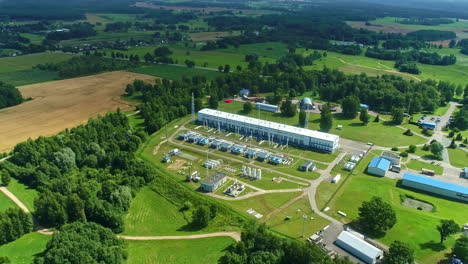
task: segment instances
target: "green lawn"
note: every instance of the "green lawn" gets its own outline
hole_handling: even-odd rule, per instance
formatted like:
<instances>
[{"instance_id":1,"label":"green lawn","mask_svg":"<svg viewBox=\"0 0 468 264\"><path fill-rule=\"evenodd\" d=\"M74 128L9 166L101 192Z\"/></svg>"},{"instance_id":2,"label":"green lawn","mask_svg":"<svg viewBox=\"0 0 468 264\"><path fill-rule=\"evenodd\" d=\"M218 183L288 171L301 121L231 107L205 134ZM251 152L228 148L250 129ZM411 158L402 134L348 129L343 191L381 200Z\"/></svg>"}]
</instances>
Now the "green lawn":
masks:
<instances>
[{"instance_id":1,"label":"green lawn","mask_svg":"<svg viewBox=\"0 0 468 264\"><path fill-rule=\"evenodd\" d=\"M436 175L443 175L443 167L420 161L416 160L412 160L406 164L407 167L414 170L421 171L422 171L422 167L423 168L435 171Z\"/></svg>"},{"instance_id":2,"label":"green lawn","mask_svg":"<svg viewBox=\"0 0 468 264\"><path fill-rule=\"evenodd\" d=\"M454 166L460 168L468 167L468 153L459 148L455 149L448 148L450 163Z\"/></svg>"},{"instance_id":3,"label":"green lawn","mask_svg":"<svg viewBox=\"0 0 468 264\"><path fill-rule=\"evenodd\" d=\"M9 258L12 264L29 264L33 263L34 256L42 252L46 249L46 243L53 237L33 232L35 233L30 233L13 242L0 246L0 256L5 256Z\"/></svg>"},{"instance_id":4,"label":"green lawn","mask_svg":"<svg viewBox=\"0 0 468 264\"><path fill-rule=\"evenodd\" d=\"M229 237L214 237L210 238L206 238L190 240L172 240L150 241L127 241L128 255L127 264L178 264L195 263L214 264L218 263L219 258L225 254L224 251L227 247L234 243L233 239Z\"/></svg>"},{"instance_id":5,"label":"green lawn","mask_svg":"<svg viewBox=\"0 0 468 264\"><path fill-rule=\"evenodd\" d=\"M328 214L345 222L350 222L358 218L358 208L363 202L368 200L373 196L381 197L392 205L396 212L398 220L397 224L382 238L378 239L386 245L390 244L396 240L405 241L414 249L417 260L421 263L433 263L444 257L444 254L448 253L454 242L455 236L449 238L445 243L446 247L442 249L438 249L439 235L435 227L436 227L440 219L453 219L459 224L465 223L468 216L465 204L444 199L404 189L397 186L397 181L387 178L380 178L367 175L364 172L366 167L373 155L368 155L355 169L356 175L352 175L342 188L336 192L335 196L326 204L331 208ZM400 197L401 194L410 195L420 200L428 202L436 206L436 211L432 212L426 211L420 211L416 209L406 207L401 204ZM320 199L321 192L326 191L322 186L324 182L319 188L317 195L318 203ZM346 213L348 217L343 217L337 214L338 210Z\"/></svg>"},{"instance_id":6,"label":"green lawn","mask_svg":"<svg viewBox=\"0 0 468 264\"><path fill-rule=\"evenodd\" d=\"M283 43L277 42L268 42L264 43L246 44L241 45L237 48L233 47L230 47L226 49L218 49L217 51L226 53L241 54L245 55L248 54L256 54L260 57L278 59L288 53L287 45Z\"/></svg>"},{"instance_id":7,"label":"green lawn","mask_svg":"<svg viewBox=\"0 0 468 264\"><path fill-rule=\"evenodd\" d=\"M36 189L32 189L23 184L19 183L16 179L12 179L12 180L7 188L12 193L31 211L34 211L34 200L38 197L38 193Z\"/></svg>"},{"instance_id":8,"label":"green lawn","mask_svg":"<svg viewBox=\"0 0 468 264\"><path fill-rule=\"evenodd\" d=\"M289 192L287 193L273 193L260 195L249 198L242 200L234 200L228 201L224 200L220 200L220 202L229 206L233 208L243 214L248 215L254 219L254 217L249 215L246 211L249 209L252 209L261 214L265 216L286 203L290 200L296 197L303 192Z\"/></svg>"},{"instance_id":9,"label":"green lawn","mask_svg":"<svg viewBox=\"0 0 468 264\"><path fill-rule=\"evenodd\" d=\"M180 80L184 77L191 77L200 75L208 78L206 79L214 79L222 74L216 71L215 71L184 67L175 66L167 65L151 65L149 66L144 66L136 68L131 69L128 71L132 72L150 75L158 77L170 79L175 80Z\"/></svg>"},{"instance_id":10,"label":"green lawn","mask_svg":"<svg viewBox=\"0 0 468 264\"><path fill-rule=\"evenodd\" d=\"M421 25L401 24L396 21L402 20L400 19L402 18L390 17L383 17L385 18L380 18L376 20L369 21L370 23L389 24L397 24L403 27L409 28L417 30L424 30L428 29L437 30L448 30L459 29L468 28L468 21L462 20L449 24L443 24L431 26L429 25Z\"/></svg>"},{"instance_id":11,"label":"green lawn","mask_svg":"<svg viewBox=\"0 0 468 264\"><path fill-rule=\"evenodd\" d=\"M307 196L297 201L296 201L288 207L282 210L267 220L267 224L272 227L272 229L279 232L294 238L299 238L302 236L304 220L302 216L307 214L305 237L308 237L320 230L331 222L317 215L312 211L308 197ZM291 219L287 220L288 215ZM311 217L315 218L312 221Z\"/></svg>"},{"instance_id":12,"label":"green lawn","mask_svg":"<svg viewBox=\"0 0 468 264\"><path fill-rule=\"evenodd\" d=\"M364 142L371 142L385 147L402 146L416 145L424 143L425 139L416 135L412 136L406 136L402 134L406 131L384 122L374 123L376 122L371 122L365 127L362 122L359 121L359 116L352 120L342 118L342 115L338 114L334 114L333 128L329 132L349 139ZM247 116L258 118L266 120L295 126L298 125L298 120L297 116L293 118L284 117L279 113L273 113L255 110L250 113ZM242 103L238 102L234 102L232 103L220 103L218 109L224 111L239 114L244 114L242 110ZM309 114L309 129L319 130L320 114ZM343 129L340 130L336 129L337 125L342 125Z\"/></svg>"},{"instance_id":13,"label":"green lawn","mask_svg":"<svg viewBox=\"0 0 468 264\"><path fill-rule=\"evenodd\" d=\"M200 230L192 230L187 226L191 218L191 212L181 212L180 207L147 187L145 187L138 192L137 196L133 199L132 204L125 218L125 235L142 236L167 235L179 235L199 233L205 233L219 231L219 226L215 219L207 228Z\"/></svg>"},{"instance_id":14,"label":"green lawn","mask_svg":"<svg viewBox=\"0 0 468 264\"><path fill-rule=\"evenodd\" d=\"M7 197L7 196L0 192L0 212L2 212L9 208L16 207L16 206L12 200Z\"/></svg>"}]
</instances>

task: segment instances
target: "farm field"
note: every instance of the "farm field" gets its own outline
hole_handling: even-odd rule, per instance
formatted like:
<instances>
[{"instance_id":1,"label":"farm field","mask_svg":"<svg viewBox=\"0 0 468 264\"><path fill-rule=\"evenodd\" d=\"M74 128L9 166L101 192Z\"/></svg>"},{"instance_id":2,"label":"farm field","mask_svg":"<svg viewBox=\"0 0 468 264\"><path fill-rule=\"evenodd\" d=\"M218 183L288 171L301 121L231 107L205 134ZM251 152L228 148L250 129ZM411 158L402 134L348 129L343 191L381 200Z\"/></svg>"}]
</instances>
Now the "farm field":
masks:
<instances>
[{"instance_id":1,"label":"farm field","mask_svg":"<svg viewBox=\"0 0 468 264\"><path fill-rule=\"evenodd\" d=\"M44 52L45 53L40 53L28 55L13 57L0 58L0 73L9 72L13 72L23 70L31 69L38 64L49 62L53 63L57 63L68 59L74 56L72 55L62 53Z\"/></svg>"},{"instance_id":2,"label":"farm field","mask_svg":"<svg viewBox=\"0 0 468 264\"><path fill-rule=\"evenodd\" d=\"M223 32L225 31L219 32L214 31L212 32L196 32L187 34L190 36L190 37L192 41L196 42L207 41L211 41L220 39L224 37L227 37L239 35L239 33L231 32Z\"/></svg>"},{"instance_id":3,"label":"farm field","mask_svg":"<svg viewBox=\"0 0 468 264\"><path fill-rule=\"evenodd\" d=\"M27 70L22 70L11 72L0 72L0 81L16 86L20 86L51 81L56 80L60 80L61 78L57 72L51 72L34 69L25 69Z\"/></svg>"},{"instance_id":4,"label":"farm field","mask_svg":"<svg viewBox=\"0 0 468 264\"><path fill-rule=\"evenodd\" d=\"M466 205L462 203L434 197L433 196L400 188L397 181L387 178L381 178L370 176L364 173L366 167L370 160L374 155L370 154L355 169L356 175L352 175L346 183L344 187L337 191L335 195L327 205L331 208L329 214L346 223L353 221L358 218L358 207L365 201L370 200L372 196L378 196L390 203L396 212L398 220L396 225L383 237L376 238L389 246L394 240L406 241L415 251L415 255L418 262L425 263L433 263L449 252L455 240L456 236L452 236L448 238L442 248L439 244L440 237L436 229L440 219L454 219L458 224L462 224L468 216L468 211L464 210ZM437 207L436 211L421 211L416 209L403 206L401 202L402 195L411 196L419 200L427 202ZM345 212L348 217L343 217L337 214L338 210ZM317 193L318 196L323 189L321 184ZM451 212L461 212L456 215ZM348 198L353 196L353 200Z\"/></svg>"},{"instance_id":5,"label":"farm field","mask_svg":"<svg viewBox=\"0 0 468 264\"><path fill-rule=\"evenodd\" d=\"M195 263L214 264L218 263L219 258L225 254L224 251L227 247L234 243L233 239L229 237L214 237L210 238L205 238L190 240L166 240L160 241L156 240L152 241L127 241L128 255L127 264L144 264L167 263L176 264Z\"/></svg>"},{"instance_id":6,"label":"farm field","mask_svg":"<svg viewBox=\"0 0 468 264\"><path fill-rule=\"evenodd\" d=\"M44 235L36 232L32 232L23 236L19 239L10 243L0 246L0 256L4 256L10 259L11 263L18 264L29 264L33 263L34 256L42 252L46 249L46 245L48 241L52 238L52 236Z\"/></svg>"},{"instance_id":7,"label":"farm field","mask_svg":"<svg viewBox=\"0 0 468 264\"><path fill-rule=\"evenodd\" d=\"M208 79L214 79L221 74L217 71L207 70L177 66L158 64L153 65L144 66L128 70L128 71L142 74L156 76L156 77L165 78L173 80L180 80L184 77L191 77L199 75L203 75Z\"/></svg>"},{"instance_id":8,"label":"farm field","mask_svg":"<svg viewBox=\"0 0 468 264\"><path fill-rule=\"evenodd\" d=\"M148 81L155 80L152 76L119 71L84 77L20 87L20 90L25 98L32 97L32 100L16 106L4 109L0 113L0 152L8 151L17 144L30 138L52 135L66 128L70 128L86 122L90 118L121 108L123 111L132 109L134 105L120 100L120 96L124 93L126 85L136 79L142 79Z\"/></svg>"}]
</instances>

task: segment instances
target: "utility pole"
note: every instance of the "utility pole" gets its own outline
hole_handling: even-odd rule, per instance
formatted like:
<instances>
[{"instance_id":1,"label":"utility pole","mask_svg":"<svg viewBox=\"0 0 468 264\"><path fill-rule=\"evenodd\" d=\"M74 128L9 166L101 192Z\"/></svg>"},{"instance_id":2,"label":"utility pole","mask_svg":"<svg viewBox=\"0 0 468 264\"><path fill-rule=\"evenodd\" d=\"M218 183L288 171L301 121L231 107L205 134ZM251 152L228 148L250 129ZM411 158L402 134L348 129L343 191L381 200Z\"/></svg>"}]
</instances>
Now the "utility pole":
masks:
<instances>
[{"instance_id":1,"label":"utility pole","mask_svg":"<svg viewBox=\"0 0 468 264\"><path fill-rule=\"evenodd\" d=\"M307 218L308 217L305 213L302 217L303 217L303 224L302 237L305 237L306 228Z\"/></svg>"}]
</instances>

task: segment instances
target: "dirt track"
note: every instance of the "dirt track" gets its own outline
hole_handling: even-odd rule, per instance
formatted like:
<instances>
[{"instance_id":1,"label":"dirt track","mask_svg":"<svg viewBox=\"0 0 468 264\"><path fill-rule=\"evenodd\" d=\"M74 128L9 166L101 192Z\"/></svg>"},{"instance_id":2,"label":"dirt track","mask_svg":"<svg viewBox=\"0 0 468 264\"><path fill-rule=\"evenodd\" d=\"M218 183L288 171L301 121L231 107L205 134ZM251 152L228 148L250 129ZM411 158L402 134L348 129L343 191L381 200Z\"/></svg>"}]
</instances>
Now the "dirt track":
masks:
<instances>
[{"instance_id":1,"label":"dirt track","mask_svg":"<svg viewBox=\"0 0 468 264\"><path fill-rule=\"evenodd\" d=\"M91 118L113 111L120 107L122 111L133 109L133 105L119 99L124 92L126 85L136 79L140 79L152 82L156 77L145 75L120 71L90 76L18 87L25 98L32 97L32 100L16 106L0 110L0 152L10 151L16 144L31 138L36 138L40 136L49 136L57 133L66 128L70 128L87 122Z\"/></svg>"}]
</instances>

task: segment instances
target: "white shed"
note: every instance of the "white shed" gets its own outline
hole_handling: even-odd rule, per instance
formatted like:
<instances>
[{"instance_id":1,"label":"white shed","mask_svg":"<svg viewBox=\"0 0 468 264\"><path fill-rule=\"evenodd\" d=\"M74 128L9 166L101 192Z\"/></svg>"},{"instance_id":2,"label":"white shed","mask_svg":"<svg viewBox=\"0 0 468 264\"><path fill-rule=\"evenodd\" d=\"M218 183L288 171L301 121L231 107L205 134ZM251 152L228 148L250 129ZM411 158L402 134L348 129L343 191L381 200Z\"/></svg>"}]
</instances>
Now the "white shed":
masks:
<instances>
[{"instance_id":1,"label":"white shed","mask_svg":"<svg viewBox=\"0 0 468 264\"><path fill-rule=\"evenodd\" d=\"M338 237L335 243L340 247L363 261L369 264L374 264L383 257L383 251L375 247L364 240L358 237L347 231L343 231Z\"/></svg>"}]
</instances>

